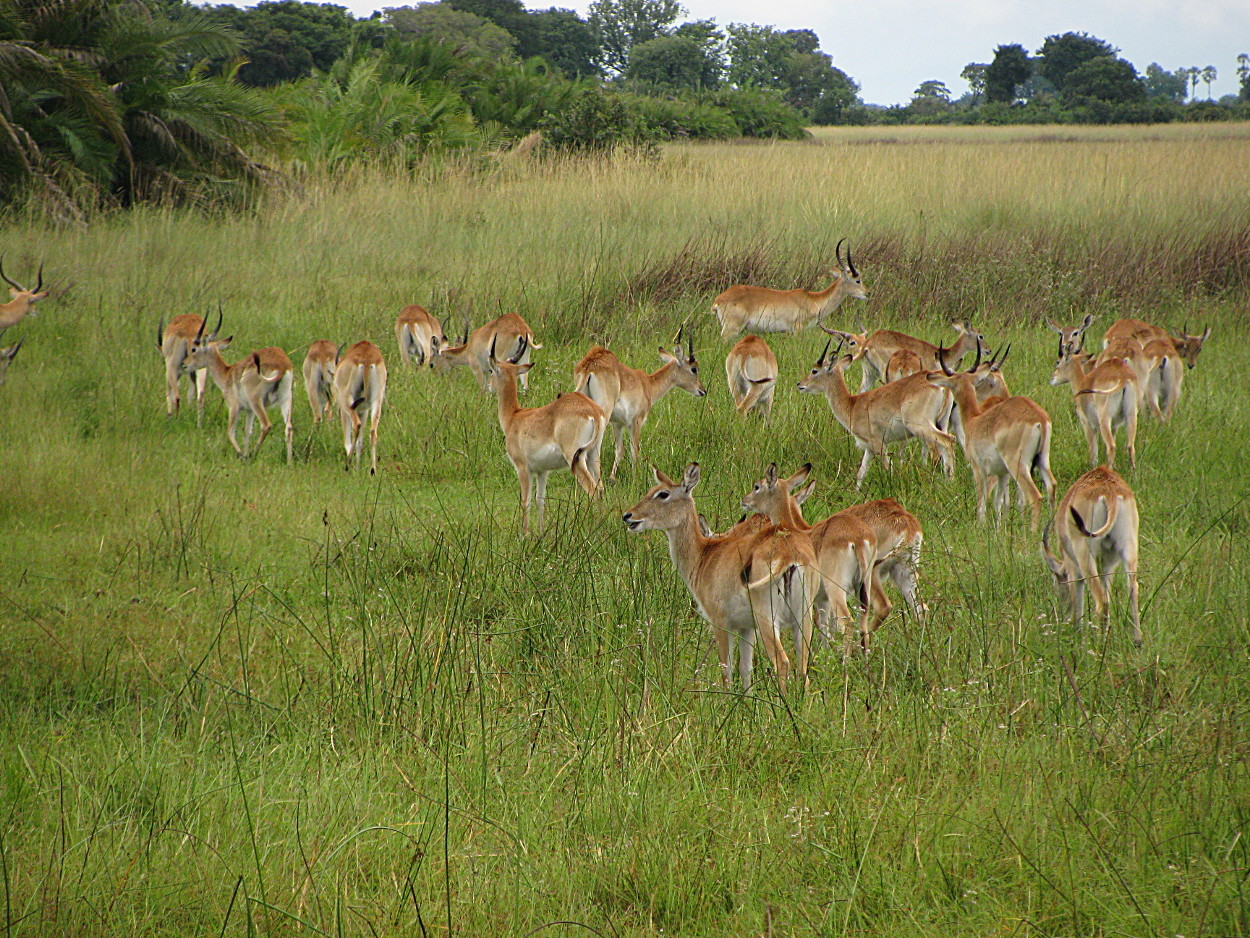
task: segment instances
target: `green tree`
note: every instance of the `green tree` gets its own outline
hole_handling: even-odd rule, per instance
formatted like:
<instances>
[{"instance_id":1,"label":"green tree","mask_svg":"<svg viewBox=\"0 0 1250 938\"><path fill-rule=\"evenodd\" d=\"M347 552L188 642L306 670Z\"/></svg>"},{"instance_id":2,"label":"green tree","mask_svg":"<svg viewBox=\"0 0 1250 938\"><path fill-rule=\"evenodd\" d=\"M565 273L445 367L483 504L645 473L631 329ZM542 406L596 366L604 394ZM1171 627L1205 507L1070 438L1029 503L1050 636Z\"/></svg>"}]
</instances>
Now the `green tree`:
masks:
<instances>
[{"instance_id":1,"label":"green tree","mask_svg":"<svg viewBox=\"0 0 1250 938\"><path fill-rule=\"evenodd\" d=\"M1144 83L1148 97L1182 103L1187 95L1188 77L1186 70L1182 69L1172 72L1168 71L1157 63L1152 63L1145 68Z\"/></svg>"},{"instance_id":2,"label":"green tree","mask_svg":"<svg viewBox=\"0 0 1250 938\"><path fill-rule=\"evenodd\" d=\"M633 45L625 75L630 81L671 89L715 87L719 76L719 64L709 60L704 47L694 39L674 35L660 37Z\"/></svg>"},{"instance_id":3,"label":"green tree","mask_svg":"<svg viewBox=\"0 0 1250 938\"><path fill-rule=\"evenodd\" d=\"M978 104L986 89L986 76L989 66L984 63L968 63L961 72L960 77L968 83L972 96L972 105Z\"/></svg>"},{"instance_id":4,"label":"green tree","mask_svg":"<svg viewBox=\"0 0 1250 938\"><path fill-rule=\"evenodd\" d=\"M1028 79L1032 73L1032 67L1027 52L1021 44L999 45L995 50L994 58L987 68L985 75L985 93L988 101L1011 104L1016 98L1016 88Z\"/></svg>"},{"instance_id":5,"label":"green tree","mask_svg":"<svg viewBox=\"0 0 1250 938\"><path fill-rule=\"evenodd\" d=\"M795 29L786 31L782 34L789 38L795 52L801 54L807 54L818 53L820 46L819 36L811 29Z\"/></svg>"},{"instance_id":6,"label":"green tree","mask_svg":"<svg viewBox=\"0 0 1250 938\"><path fill-rule=\"evenodd\" d=\"M771 26L737 23L726 26L728 59L727 78L736 87L760 86L773 88L783 86L788 68L788 58L796 53L793 38Z\"/></svg>"},{"instance_id":7,"label":"green tree","mask_svg":"<svg viewBox=\"0 0 1250 938\"><path fill-rule=\"evenodd\" d=\"M833 66L831 57L824 52L795 52L786 58L782 83L784 100L817 122L826 123L840 123L842 111L855 102L859 88L843 71Z\"/></svg>"},{"instance_id":8,"label":"green tree","mask_svg":"<svg viewBox=\"0 0 1250 938\"><path fill-rule=\"evenodd\" d=\"M1115 58L1117 50L1105 41L1082 32L1069 32L1059 35L1047 36L1038 54L1041 58L1038 67L1040 73L1060 91L1064 91L1069 74L1092 59L1099 58Z\"/></svg>"},{"instance_id":9,"label":"green tree","mask_svg":"<svg viewBox=\"0 0 1250 938\"><path fill-rule=\"evenodd\" d=\"M529 30L525 37L518 36L518 55L526 59L538 55L570 77L594 77L603 73L598 63L599 47L597 36L590 23L578 16L574 11L552 7L546 10L530 13L528 22Z\"/></svg>"},{"instance_id":10,"label":"green tree","mask_svg":"<svg viewBox=\"0 0 1250 938\"><path fill-rule=\"evenodd\" d=\"M589 7L589 22L599 39L601 64L612 73L622 74L628 66L630 50L636 45L670 33L673 25L685 12L676 0L593 0Z\"/></svg>"},{"instance_id":11,"label":"green tree","mask_svg":"<svg viewBox=\"0 0 1250 938\"><path fill-rule=\"evenodd\" d=\"M208 8L214 18L240 33L243 38L240 52L247 61L238 71L239 81L255 86L268 86L309 75L315 69L326 70L345 53L355 34L356 22L343 6L293 0L271 0L246 9L224 3ZM225 59L214 62L217 71L229 66Z\"/></svg>"},{"instance_id":12,"label":"green tree","mask_svg":"<svg viewBox=\"0 0 1250 938\"><path fill-rule=\"evenodd\" d=\"M1250 100L1250 54L1243 53L1238 55L1237 59L1238 63L1237 73L1239 78L1240 88L1239 96L1243 101Z\"/></svg>"},{"instance_id":13,"label":"green tree","mask_svg":"<svg viewBox=\"0 0 1250 938\"><path fill-rule=\"evenodd\" d=\"M1065 77L1065 84L1060 95L1067 104L1077 104L1092 100L1114 103L1127 103L1145 101L1146 89L1132 64L1123 59L1109 56L1099 56L1090 59L1072 70Z\"/></svg>"},{"instance_id":14,"label":"green tree","mask_svg":"<svg viewBox=\"0 0 1250 938\"><path fill-rule=\"evenodd\" d=\"M387 22L401 35L426 37L452 45L465 54L480 56L487 59L496 59L513 55L517 40L507 30L474 14L458 10L444 2L433 2L411 7L388 8L384 11Z\"/></svg>"}]
</instances>

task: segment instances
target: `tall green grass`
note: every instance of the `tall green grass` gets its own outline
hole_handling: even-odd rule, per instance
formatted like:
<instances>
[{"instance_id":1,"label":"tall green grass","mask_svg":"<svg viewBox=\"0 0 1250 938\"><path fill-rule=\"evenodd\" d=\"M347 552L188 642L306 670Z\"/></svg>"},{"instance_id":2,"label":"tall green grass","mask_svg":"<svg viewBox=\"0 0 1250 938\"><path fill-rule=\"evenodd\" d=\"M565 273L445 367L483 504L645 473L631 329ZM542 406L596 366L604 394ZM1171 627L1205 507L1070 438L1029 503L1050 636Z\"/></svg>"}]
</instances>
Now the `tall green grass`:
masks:
<instances>
[{"instance_id":1,"label":"tall green grass","mask_svg":"<svg viewBox=\"0 0 1250 938\"><path fill-rule=\"evenodd\" d=\"M1035 136L1007 130L847 133L804 144L674 147L658 162L616 160L344 178L285 195L247 216L206 217L151 210L118 215L83 231L9 225L0 240L9 273L43 259L66 292L5 337L28 336L0 397L6 444L0 457L0 867L6 935L137 934L1226 935L1246 934L1247 702L1247 491L1239 455L1250 424L1244 392L1249 222L1244 127ZM1067 389L1048 387L1053 344L1039 317L1095 312L1214 327L1172 424L1143 423L1133 484L1142 506L1143 650L1131 647L1117 580L1112 628L1074 631L1058 612L1036 541L1018 512L999 529L976 525L967 466L947 480L913 450L853 491L857 453L822 402L791 391L824 344L815 334L773 340L784 371L771 426L735 420L724 387L709 300L733 281L816 286L839 237L848 237L873 298L834 317L950 338L947 316L972 316L994 342L1013 342L1009 379L1055 417L1054 469L1065 486L1087 468ZM644 457L672 474L694 458L705 468L697 502L719 529L738 518L738 500L768 462L816 465L812 518L858 499L894 495L923 520L925 623L894 614L863 659L820 650L811 691L782 698L767 678L748 695L720 690L711 640L657 535L629 535L618 518L650 484L646 471L632 468L593 506L566 476L551 478L546 529L522 541L514 482L489 399L466 377L401 371L390 328L400 306L415 300L454 321L517 310L543 342L529 400L543 403L570 386L571 366L595 338L639 366L691 316L709 397L666 397L643 431ZM297 464L289 469L273 440L249 463L232 458L216 389L202 431L190 411L166 420L156 322L222 302L233 357L275 343L299 357L312 338L375 340L392 365L377 477L342 472L338 429L315 432L297 400Z\"/></svg>"}]
</instances>

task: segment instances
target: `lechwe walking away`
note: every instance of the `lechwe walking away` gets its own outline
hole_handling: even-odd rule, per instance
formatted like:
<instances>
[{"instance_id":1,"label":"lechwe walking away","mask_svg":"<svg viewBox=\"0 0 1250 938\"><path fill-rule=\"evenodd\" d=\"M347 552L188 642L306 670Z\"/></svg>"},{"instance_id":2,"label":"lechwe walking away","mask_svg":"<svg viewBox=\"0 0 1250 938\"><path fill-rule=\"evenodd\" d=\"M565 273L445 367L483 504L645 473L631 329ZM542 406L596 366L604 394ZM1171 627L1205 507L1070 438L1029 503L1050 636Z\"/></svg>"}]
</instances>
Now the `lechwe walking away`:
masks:
<instances>
[{"instance_id":1,"label":"lechwe walking away","mask_svg":"<svg viewBox=\"0 0 1250 938\"><path fill-rule=\"evenodd\" d=\"M504 360L516 358L518 364L529 365L531 351L541 349L542 345L535 342L533 331L522 317L512 312L502 315L470 332L467 317L464 333L458 346L435 344L431 351L431 366L438 373L445 373L453 367L461 365L469 367L483 390L489 390L490 358L492 351ZM528 368L520 373L520 386L528 391Z\"/></svg>"},{"instance_id":2,"label":"lechwe walking away","mask_svg":"<svg viewBox=\"0 0 1250 938\"><path fill-rule=\"evenodd\" d=\"M728 353L725 364L728 385L738 413L743 416L755 410L767 421L771 411L779 369L775 354L763 339L755 335L747 335L737 342Z\"/></svg>"},{"instance_id":3,"label":"lechwe walking away","mask_svg":"<svg viewBox=\"0 0 1250 938\"><path fill-rule=\"evenodd\" d=\"M858 334L831 329L821 324L820 328L829 335L837 337L855 361L860 362L862 370L860 393L866 391L885 376L888 381L889 363L898 352L909 351L919 360L919 370L940 371L939 354L951 368L958 368L963 357L972 351L979 351L985 341L984 336L973 328L968 320L952 320L951 325L959 335L950 346L943 347L894 330L877 330L867 334L862 323L857 322Z\"/></svg>"},{"instance_id":4,"label":"lechwe walking away","mask_svg":"<svg viewBox=\"0 0 1250 938\"><path fill-rule=\"evenodd\" d=\"M194 314L181 314L173 318L166 327L163 322L158 323L157 344L165 363L167 415L171 417L177 414L180 407L180 379L184 376L188 377L195 396L197 411L197 426L202 425L203 399L209 376L207 368L194 366L189 359L190 345L201 335L206 321L204 317ZM211 334L216 335L220 328L222 316L219 308L218 324Z\"/></svg>"},{"instance_id":5,"label":"lechwe walking away","mask_svg":"<svg viewBox=\"0 0 1250 938\"><path fill-rule=\"evenodd\" d=\"M333 405L333 382L338 353L337 345L327 340L319 340L310 344L302 366L305 387L311 409L314 426L320 424L328 415Z\"/></svg>"},{"instance_id":6,"label":"lechwe walking away","mask_svg":"<svg viewBox=\"0 0 1250 938\"><path fill-rule=\"evenodd\" d=\"M370 341L361 341L354 344L338 357L334 372L334 395L343 423L346 458L345 469L350 471L353 453L359 467L362 445L361 436L364 419L368 418L371 454L370 474L375 474L377 467L377 434L386 391L387 371L381 351Z\"/></svg>"},{"instance_id":7,"label":"lechwe walking away","mask_svg":"<svg viewBox=\"0 0 1250 938\"><path fill-rule=\"evenodd\" d=\"M548 472L568 468L586 492L594 499L600 495L600 451L607 422L606 414L594 401L578 391L564 393L546 406L524 409L519 405L518 381L533 366L522 360L527 350L524 338L510 360L497 360L493 349L488 350L489 381L498 399L498 420L505 437L506 452L518 475L522 516L522 532L528 534L531 489L535 490L538 524L542 525Z\"/></svg>"},{"instance_id":8,"label":"lechwe walking away","mask_svg":"<svg viewBox=\"0 0 1250 938\"><path fill-rule=\"evenodd\" d=\"M1049 523L1043 537L1043 555L1055 579L1057 588L1075 625L1079 625L1083 614L1084 592L1087 585L1093 596L1097 615L1104 626L1110 622L1109 594L1111 577L1117 566L1124 565L1128 588L1133 642L1140 647L1142 643L1138 598L1138 576L1137 572L1139 517L1134 493L1122 477L1106 466L1099 466L1079 478L1061 500L1053 523L1058 537L1058 554L1051 551Z\"/></svg>"},{"instance_id":9,"label":"lechwe walking away","mask_svg":"<svg viewBox=\"0 0 1250 938\"><path fill-rule=\"evenodd\" d=\"M788 623L794 636L796 664L800 679L807 684L807 664L812 633L812 608L820 580L810 539L805 534L750 520L726 535L707 537L701 531L692 494L700 479L700 467L694 462L687 467L680 484L654 469L656 484L621 518L630 531L662 530L667 535L671 560L694 598L699 612L711 627L716 641L723 685L729 685L733 664L733 644L737 645L739 678L744 692L751 689L754 648L757 634L784 690L790 674L790 660L781 644L781 631Z\"/></svg>"},{"instance_id":10,"label":"lechwe walking away","mask_svg":"<svg viewBox=\"0 0 1250 938\"><path fill-rule=\"evenodd\" d=\"M939 422L945 422L951 406L951 392L927 383L927 373L922 372L860 394L852 394L846 384L843 371L852 360L850 355L840 355L841 345L829 356L829 343L808 376L797 385L800 392L824 394L836 418L851 435L864 454L857 477L857 488L861 486L873 458L880 457L888 470L890 463L888 444L916 437L924 441L932 452L939 453L946 472L952 475L955 437L939 428Z\"/></svg>"},{"instance_id":11,"label":"lechwe walking away","mask_svg":"<svg viewBox=\"0 0 1250 938\"><path fill-rule=\"evenodd\" d=\"M228 407L228 440L242 459L258 451L273 427L266 408L278 406L284 420L287 458L288 465L293 461L292 393L293 365L284 350L274 347L260 349L233 365L227 365L220 353L229 346L232 337L218 338L216 328L208 337L203 334L203 320L198 333L191 340L188 356L192 368L205 368L221 391ZM240 410L245 414L245 446L240 446L234 434ZM255 420L261 424L261 435L253 451L250 442Z\"/></svg>"},{"instance_id":12,"label":"lechwe walking away","mask_svg":"<svg viewBox=\"0 0 1250 938\"><path fill-rule=\"evenodd\" d=\"M849 655L852 645L848 594L860 597L861 611L859 630L860 645L866 652L870 636L890 612L891 604L881 587L875 563L877 539L872 530L855 516L839 513L813 525L808 524L803 517L798 500L792 493L807 482L811 467L807 464L789 478L780 478L776 464L770 464L764 476L742 500L743 508L767 515L778 527L806 534L811 540L820 577L815 600L818 626L828 643L833 641L829 618L844 639L844 653Z\"/></svg>"},{"instance_id":13,"label":"lechwe walking away","mask_svg":"<svg viewBox=\"0 0 1250 938\"><path fill-rule=\"evenodd\" d=\"M954 374L943 364L944 374L927 374L928 383L949 389L955 396L962 422L965 450L976 485L978 521L984 521L987 502L993 497L999 522L1009 499L1011 480L1017 484L1021 508L1027 503L1031 512L1031 529L1035 531L1041 521L1042 496L1031 476L1037 470L1045 488L1047 500L1053 498L1055 482L1048 462L1052 427L1047 412L1028 397L1014 396L987 407L978 402L976 386L979 357L970 371Z\"/></svg>"},{"instance_id":14,"label":"lechwe walking away","mask_svg":"<svg viewBox=\"0 0 1250 938\"><path fill-rule=\"evenodd\" d=\"M0 334L27 316L35 316L35 304L48 296L48 292L42 290L42 281L43 265L38 266L37 283L34 289L28 289L4 274L1 257L0 259L0 277L10 288L10 301L0 304Z\"/></svg>"},{"instance_id":15,"label":"lechwe walking away","mask_svg":"<svg viewBox=\"0 0 1250 938\"><path fill-rule=\"evenodd\" d=\"M763 333L797 333L809 327L837 308L847 296L866 301L868 296L859 273L855 267L848 247L845 263L841 257L841 247L846 238L838 241L835 251L838 267L828 269L834 282L824 291L782 290L746 285L732 286L716 297L712 310L721 326L721 341L727 341L741 331Z\"/></svg>"},{"instance_id":16,"label":"lechwe walking away","mask_svg":"<svg viewBox=\"0 0 1250 938\"><path fill-rule=\"evenodd\" d=\"M435 349L448 345L440 322L424 308L416 304L403 307L396 321L396 338L402 362L405 367L415 364L419 367L431 362Z\"/></svg>"},{"instance_id":17,"label":"lechwe walking away","mask_svg":"<svg viewBox=\"0 0 1250 938\"><path fill-rule=\"evenodd\" d=\"M1136 464L1135 445L1139 397L1135 372L1126 362L1118 358L1109 360L1086 371L1086 365L1093 361L1081 351L1065 354L1061 352L1050 382L1055 387L1069 382L1074 392L1073 402L1077 415L1086 435L1091 466L1097 466L1099 449L1098 440L1100 434L1106 450L1108 466L1114 468L1116 448L1115 431L1121 426L1125 427L1131 466Z\"/></svg>"},{"instance_id":18,"label":"lechwe walking away","mask_svg":"<svg viewBox=\"0 0 1250 938\"><path fill-rule=\"evenodd\" d=\"M608 417L615 439L615 455L609 478L615 480L622 455L625 429L629 431L632 459L636 464L640 457L640 437L642 428L653 406L672 389L680 388L697 398L706 396L707 391L700 379L692 341L687 329L685 348L681 343L680 328L671 354L662 348L658 351L664 366L652 373L626 366L610 350L596 345L574 366L574 389L596 402Z\"/></svg>"}]
</instances>

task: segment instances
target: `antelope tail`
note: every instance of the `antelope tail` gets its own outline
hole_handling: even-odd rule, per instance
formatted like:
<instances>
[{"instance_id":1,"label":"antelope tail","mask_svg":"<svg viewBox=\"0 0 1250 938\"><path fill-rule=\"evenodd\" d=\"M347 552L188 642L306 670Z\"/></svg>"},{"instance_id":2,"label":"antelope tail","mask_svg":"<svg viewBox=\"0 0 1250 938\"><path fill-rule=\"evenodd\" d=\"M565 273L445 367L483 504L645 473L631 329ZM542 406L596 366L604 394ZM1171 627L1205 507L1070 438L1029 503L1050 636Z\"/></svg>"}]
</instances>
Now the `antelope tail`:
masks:
<instances>
[{"instance_id":1,"label":"antelope tail","mask_svg":"<svg viewBox=\"0 0 1250 938\"><path fill-rule=\"evenodd\" d=\"M1119 512L1120 500L1118 496L1112 499L1108 499L1104 496L1099 496L1099 500L1107 503L1108 516L1104 525L1095 531L1088 530L1081 516L1074 506L1070 507L1072 517L1079 531L1085 536L1091 538L1102 537L1114 526Z\"/></svg>"}]
</instances>

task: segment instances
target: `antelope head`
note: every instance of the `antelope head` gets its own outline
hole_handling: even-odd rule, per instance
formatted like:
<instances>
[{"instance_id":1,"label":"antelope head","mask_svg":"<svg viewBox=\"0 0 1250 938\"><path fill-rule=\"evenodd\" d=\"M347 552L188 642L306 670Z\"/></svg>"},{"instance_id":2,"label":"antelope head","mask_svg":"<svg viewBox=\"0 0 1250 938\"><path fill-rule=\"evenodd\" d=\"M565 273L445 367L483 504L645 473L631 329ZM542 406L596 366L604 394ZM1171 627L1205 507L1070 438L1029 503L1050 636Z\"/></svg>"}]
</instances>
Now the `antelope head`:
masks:
<instances>
[{"instance_id":1,"label":"antelope head","mask_svg":"<svg viewBox=\"0 0 1250 938\"><path fill-rule=\"evenodd\" d=\"M698 366L688 325L683 323L674 339L674 346L671 353L660 347L659 354L662 361L673 366L673 379L676 385L697 398L705 397L708 392L698 376ZM685 331L686 343L685 348L681 343L682 331Z\"/></svg>"},{"instance_id":2,"label":"antelope head","mask_svg":"<svg viewBox=\"0 0 1250 938\"><path fill-rule=\"evenodd\" d=\"M636 505L622 515L622 520L631 532L651 530L669 530L680 527L684 523L689 514L696 514L693 503L692 491L700 481L700 468L697 462L686 466L681 483L675 482L661 471L653 467L653 472L656 483Z\"/></svg>"},{"instance_id":3,"label":"antelope head","mask_svg":"<svg viewBox=\"0 0 1250 938\"><path fill-rule=\"evenodd\" d=\"M850 247L847 246L845 262L841 254L841 248L846 239L842 237L835 247L835 255L837 262L837 269L830 268L830 274L841 280L846 295L861 300L868 300L868 294L863 284L861 275L854 265Z\"/></svg>"},{"instance_id":4,"label":"antelope head","mask_svg":"<svg viewBox=\"0 0 1250 938\"><path fill-rule=\"evenodd\" d=\"M35 315L34 304L48 296L48 292L42 290L42 278L43 264L41 263L38 269L36 285L32 291L6 275L3 270L2 259L0 257L0 278L8 285L11 299L8 303L0 304L0 331L14 324L27 315Z\"/></svg>"}]
</instances>

